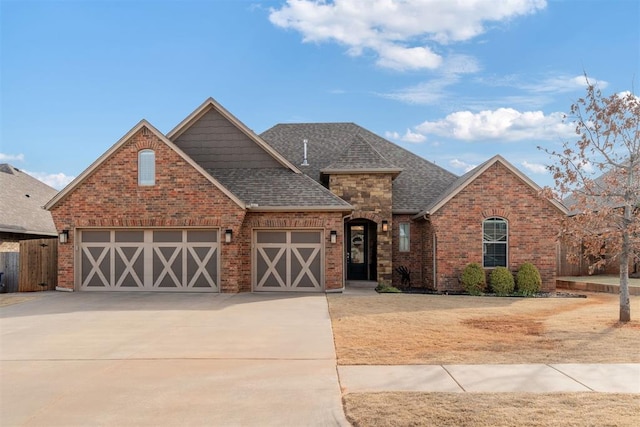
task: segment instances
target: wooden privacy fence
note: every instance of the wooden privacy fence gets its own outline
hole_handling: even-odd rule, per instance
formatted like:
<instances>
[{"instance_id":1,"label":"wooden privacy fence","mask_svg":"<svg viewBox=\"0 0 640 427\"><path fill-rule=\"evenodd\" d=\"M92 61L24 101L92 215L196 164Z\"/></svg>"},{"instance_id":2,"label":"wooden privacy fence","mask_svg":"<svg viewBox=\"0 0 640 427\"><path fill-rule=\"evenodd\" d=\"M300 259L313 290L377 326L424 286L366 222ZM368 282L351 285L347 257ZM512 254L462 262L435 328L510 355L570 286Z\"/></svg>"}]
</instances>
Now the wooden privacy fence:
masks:
<instances>
[{"instance_id":1,"label":"wooden privacy fence","mask_svg":"<svg viewBox=\"0 0 640 427\"><path fill-rule=\"evenodd\" d=\"M24 240L20 242L19 283L18 292L28 292L48 290L55 290L57 283L57 256L58 242L57 238L49 238L45 239Z\"/></svg>"},{"instance_id":2,"label":"wooden privacy fence","mask_svg":"<svg viewBox=\"0 0 640 427\"><path fill-rule=\"evenodd\" d=\"M0 271L2 275L0 282L3 287L2 291L7 292L18 292L19 259L19 252L0 252Z\"/></svg>"}]
</instances>

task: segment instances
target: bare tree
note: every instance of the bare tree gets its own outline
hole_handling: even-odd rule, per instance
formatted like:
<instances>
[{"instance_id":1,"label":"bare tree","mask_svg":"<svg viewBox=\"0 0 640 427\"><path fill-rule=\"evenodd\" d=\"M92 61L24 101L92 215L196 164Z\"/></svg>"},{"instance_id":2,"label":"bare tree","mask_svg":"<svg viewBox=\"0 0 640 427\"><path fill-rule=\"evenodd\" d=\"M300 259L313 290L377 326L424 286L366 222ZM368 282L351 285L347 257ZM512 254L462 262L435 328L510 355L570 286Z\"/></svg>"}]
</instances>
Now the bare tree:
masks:
<instances>
[{"instance_id":1,"label":"bare tree","mask_svg":"<svg viewBox=\"0 0 640 427\"><path fill-rule=\"evenodd\" d=\"M576 141L564 142L562 151L544 150L555 159L555 164L547 167L553 174L559 196L570 196L564 201L571 213L563 222L561 235L564 241L572 250L574 262L579 255L589 259L595 267L617 260L620 268L620 306L619 321L624 322L630 321L629 276L629 265L636 262L640 249L640 99L631 92L626 92L604 96L599 88L587 80L586 96L572 105L570 115L566 118L575 122Z\"/></svg>"}]
</instances>

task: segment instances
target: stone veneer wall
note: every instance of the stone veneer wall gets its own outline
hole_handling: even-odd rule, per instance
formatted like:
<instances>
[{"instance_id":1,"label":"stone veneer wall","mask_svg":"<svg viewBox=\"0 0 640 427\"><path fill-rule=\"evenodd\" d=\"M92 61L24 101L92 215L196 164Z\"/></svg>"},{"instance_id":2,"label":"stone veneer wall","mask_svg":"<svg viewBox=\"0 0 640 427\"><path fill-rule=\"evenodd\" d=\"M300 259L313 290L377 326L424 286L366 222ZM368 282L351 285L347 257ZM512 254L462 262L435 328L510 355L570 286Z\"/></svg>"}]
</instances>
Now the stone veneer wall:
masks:
<instances>
[{"instance_id":1,"label":"stone veneer wall","mask_svg":"<svg viewBox=\"0 0 640 427\"><path fill-rule=\"evenodd\" d=\"M377 271L379 283L388 284L392 283L393 264L392 259L393 222L392 213L392 174L354 173L350 174L334 174L329 177L329 190L355 207L352 219L364 218L378 223L377 246ZM389 222L389 230L383 233L381 225L383 219Z\"/></svg>"},{"instance_id":2,"label":"stone veneer wall","mask_svg":"<svg viewBox=\"0 0 640 427\"><path fill-rule=\"evenodd\" d=\"M437 291L461 291L459 279L466 264L473 262L483 264L482 221L490 217L500 217L508 220L508 268L514 272L525 262L532 262L540 271L543 283L542 291L555 291L557 232L563 213L521 180L502 164L497 162L429 218L437 237L437 259L436 263Z\"/></svg>"}]
</instances>

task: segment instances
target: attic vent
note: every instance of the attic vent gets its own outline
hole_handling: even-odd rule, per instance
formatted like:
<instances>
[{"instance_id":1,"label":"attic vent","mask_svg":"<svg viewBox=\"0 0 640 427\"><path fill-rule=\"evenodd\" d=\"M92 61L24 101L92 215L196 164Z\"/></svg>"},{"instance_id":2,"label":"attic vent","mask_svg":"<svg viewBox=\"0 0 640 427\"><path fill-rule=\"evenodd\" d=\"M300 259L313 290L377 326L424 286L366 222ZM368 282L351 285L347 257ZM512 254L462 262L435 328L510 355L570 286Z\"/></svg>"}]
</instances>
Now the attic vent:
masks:
<instances>
[{"instance_id":1,"label":"attic vent","mask_svg":"<svg viewBox=\"0 0 640 427\"><path fill-rule=\"evenodd\" d=\"M143 137L144 136L149 136L150 134L149 129L147 127L143 127L142 130Z\"/></svg>"},{"instance_id":2,"label":"attic vent","mask_svg":"<svg viewBox=\"0 0 640 427\"><path fill-rule=\"evenodd\" d=\"M309 166L307 155L307 148L308 141L307 139L303 139L303 161L301 165L302 166Z\"/></svg>"}]
</instances>

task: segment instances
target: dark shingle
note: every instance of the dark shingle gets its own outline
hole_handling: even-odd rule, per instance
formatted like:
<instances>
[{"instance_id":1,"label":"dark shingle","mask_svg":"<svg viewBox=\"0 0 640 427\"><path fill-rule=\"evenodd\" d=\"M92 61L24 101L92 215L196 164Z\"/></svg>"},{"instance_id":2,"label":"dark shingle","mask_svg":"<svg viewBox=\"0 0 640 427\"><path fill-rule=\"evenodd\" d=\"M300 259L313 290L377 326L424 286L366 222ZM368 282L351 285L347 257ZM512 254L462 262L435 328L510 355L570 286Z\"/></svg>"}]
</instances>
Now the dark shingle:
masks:
<instances>
[{"instance_id":1,"label":"dark shingle","mask_svg":"<svg viewBox=\"0 0 640 427\"><path fill-rule=\"evenodd\" d=\"M285 207L289 206L302 207L342 207L350 211L350 205L304 174L300 174L284 168L267 168L265 169L216 169L207 171L223 185L247 204L256 204L261 207Z\"/></svg>"},{"instance_id":2,"label":"dark shingle","mask_svg":"<svg viewBox=\"0 0 640 427\"><path fill-rule=\"evenodd\" d=\"M402 171L393 182L393 211L398 212L419 212L441 194L458 177L452 173L365 129L353 123L309 123L305 124L279 124L261 134L263 139L294 164L301 165L303 158L303 140L308 139L308 158L309 166L299 166L301 170L314 179L321 182L321 171L341 159L347 149L353 143L356 136L360 136L388 162Z\"/></svg>"},{"instance_id":3,"label":"dark shingle","mask_svg":"<svg viewBox=\"0 0 640 427\"><path fill-rule=\"evenodd\" d=\"M399 172L402 170L390 162L367 142L360 134L353 137L353 142L346 149L339 158L322 170L321 172L333 170L350 170L354 171L363 170L371 171L380 170L395 170Z\"/></svg>"},{"instance_id":4,"label":"dark shingle","mask_svg":"<svg viewBox=\"0 0 640 427\"><path fill-rule=\"evenodd\" d=\"M42 207L57 194L56 190L25 173L7 164L1 164L0 169L0 230L6 232L56 236L57 232L50 212Z\"/></svg>"}]
</instances>

